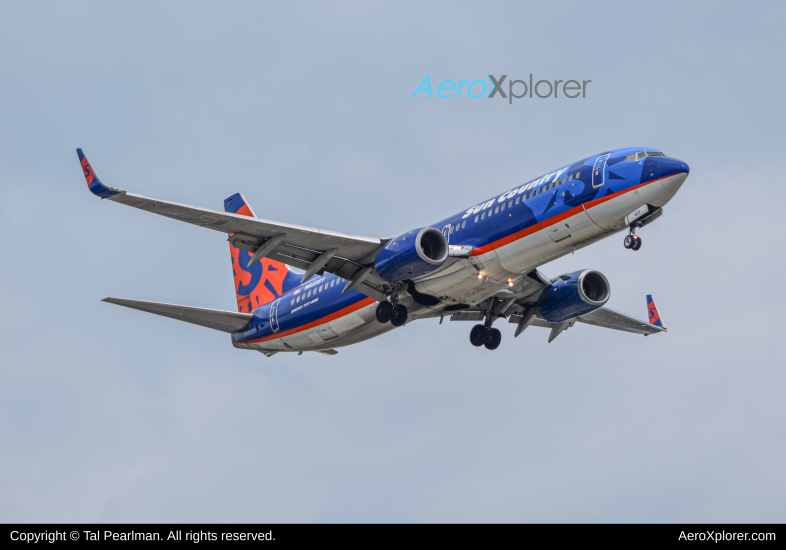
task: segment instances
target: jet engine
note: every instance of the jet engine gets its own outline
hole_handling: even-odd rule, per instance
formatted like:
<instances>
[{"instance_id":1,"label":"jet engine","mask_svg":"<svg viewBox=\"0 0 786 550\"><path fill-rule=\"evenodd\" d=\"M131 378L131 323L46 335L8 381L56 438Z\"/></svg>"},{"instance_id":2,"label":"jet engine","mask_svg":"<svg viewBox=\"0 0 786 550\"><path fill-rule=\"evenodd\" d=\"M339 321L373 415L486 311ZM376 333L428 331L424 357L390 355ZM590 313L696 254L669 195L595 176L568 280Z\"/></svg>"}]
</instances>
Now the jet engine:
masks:
<instances>
[{"instance_id":1,"label":"jet engine","mask_svg":"<svg viewBox=\"0 0 786 550\"><path fill-rule=\"evenodd\" d=\"M375 259L375 268L380 277L388 281L393 282L415 278L426 274L440 267L448 257L448 242L444 235L436 229L429 227L413 230L390 241L377 255Z\"/></svg>"},{"instance_id":2,"label":"jet engine","mask_svg":"<svg viewBox=\"0 0 786 550\"><path fill-rule=\"evenodd\" d=\"M589 270L580 270L560 277L540 294L537 303L539 313L546 321L557 323L569 320L591 312L606 304L610 296L610 286L608 280L600 272Z\"/></svg>"}]
</instances>

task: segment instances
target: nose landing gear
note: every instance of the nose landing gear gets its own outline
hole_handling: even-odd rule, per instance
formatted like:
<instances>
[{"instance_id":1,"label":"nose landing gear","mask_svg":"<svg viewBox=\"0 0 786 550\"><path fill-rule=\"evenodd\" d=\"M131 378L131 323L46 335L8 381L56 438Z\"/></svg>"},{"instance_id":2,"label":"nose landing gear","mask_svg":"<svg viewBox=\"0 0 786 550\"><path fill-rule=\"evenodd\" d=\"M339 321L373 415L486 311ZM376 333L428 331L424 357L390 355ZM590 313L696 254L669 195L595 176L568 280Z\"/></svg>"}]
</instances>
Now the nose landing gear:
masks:
<instances>
[{"instance_id":1,"label":"nose landing gear","mask_svg":"<svg viewBox=\"0 0 786 550\"><path fill-rule=\"evenodd\" d=\"M627 249L631 249L635 251L640 250L642 243L642 239L638 236L634 234L636 233L630 232L632 233L625 237L624 242L624 247Z\"/></svg>"}]
</instances>

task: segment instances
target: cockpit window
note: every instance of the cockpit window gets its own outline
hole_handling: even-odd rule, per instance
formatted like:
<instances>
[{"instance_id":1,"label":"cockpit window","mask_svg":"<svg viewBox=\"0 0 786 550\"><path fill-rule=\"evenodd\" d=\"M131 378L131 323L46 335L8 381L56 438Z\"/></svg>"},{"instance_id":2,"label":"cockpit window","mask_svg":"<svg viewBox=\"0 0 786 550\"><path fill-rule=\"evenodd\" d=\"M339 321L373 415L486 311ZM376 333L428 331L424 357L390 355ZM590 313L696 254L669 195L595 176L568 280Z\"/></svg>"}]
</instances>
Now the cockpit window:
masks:
<instances>
[{"instance_id":1,"label":"cockpit window","mask_svg":"<svg viewBox=\"0 0 786 550\"><path fill-rule=\"evenodd\" d=\"M665 153L657 151L643 151L629 154L625 158L626 161L637 161L649 156L659 156L666 157Z\"/></svg>"}]
</instances>

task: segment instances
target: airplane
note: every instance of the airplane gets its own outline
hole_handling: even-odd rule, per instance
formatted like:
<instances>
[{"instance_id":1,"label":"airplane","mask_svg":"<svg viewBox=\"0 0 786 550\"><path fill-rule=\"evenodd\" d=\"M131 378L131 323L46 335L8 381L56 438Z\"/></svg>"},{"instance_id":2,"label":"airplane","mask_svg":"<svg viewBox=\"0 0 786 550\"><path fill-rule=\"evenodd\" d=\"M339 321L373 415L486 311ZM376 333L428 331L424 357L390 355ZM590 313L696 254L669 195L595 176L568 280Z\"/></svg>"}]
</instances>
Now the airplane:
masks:
<instances>
[{"instance_id":1,"label":"airplane","mask_svg":"<svg viewBox=\"0 0 786 550\"><path fill-rule=\"evenodd\" d=\"M496 350L503 336L493 324L501 318L515 325L514 338L531 326L549 328L548 343L578 322L647 336L666 331L651 295L647 296L649 321L641 321L604 307L610 299L610 283L600 271L583 269L551 278L537 270L540 266L624 230L624 248L637 252L643 244L636 231L657 219L688 177L689 165L654 148L634 147L606 151L558 168L431 225L410 230L394 238L372 238L259 219L240 192L224 200L224 212L150 198L103 185L80 148L77 152L89 190L98 197L228 234L237 304L237 312L109 297L103 301L230 333L234 348L255 350L269 357L280 352L336 354L336 349L365 341L416 320L449 317L451 321L476 321L469 334L471 345Z\"/></svg>"}]
</instances>

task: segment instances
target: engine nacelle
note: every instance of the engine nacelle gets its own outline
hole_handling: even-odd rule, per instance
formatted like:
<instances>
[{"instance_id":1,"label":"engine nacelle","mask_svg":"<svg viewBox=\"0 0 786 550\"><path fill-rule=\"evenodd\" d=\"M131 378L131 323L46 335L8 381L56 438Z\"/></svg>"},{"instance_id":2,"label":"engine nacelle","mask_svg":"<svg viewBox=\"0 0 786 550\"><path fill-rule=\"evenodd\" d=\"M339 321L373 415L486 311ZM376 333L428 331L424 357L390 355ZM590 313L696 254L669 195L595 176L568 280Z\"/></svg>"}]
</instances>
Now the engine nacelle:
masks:
<instances>
[{"instance_id":1,"label":"engine nacelle","mask_svg":"<svg viewBox=\"0 0 786 550\"><path fill-rule=\"evenodd\" d=\"M436 269L444 263L448 256L448 242L444 235L436 229L429 227L413 230L390 241L377 255L375 259L375 268L380 277L391 282L395 282L424 275Z\"/></svg>"},{"instance_id":2,"label":"engine nacelle","mask_svg":"<svg viewBox=\"0 0 786 550\"><path fill-rule=\"evenodd\" d=\"M606 304L610 296L610 286L608 280L600 272L589 270L582 270L574 272L559 279L541 293L537 303L539 313L546 321L557 323L569 320L591 312Z\"/></svg>"}]
</instances>

